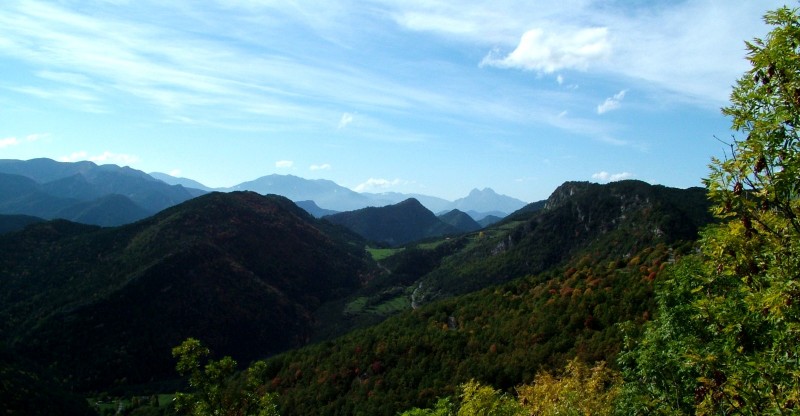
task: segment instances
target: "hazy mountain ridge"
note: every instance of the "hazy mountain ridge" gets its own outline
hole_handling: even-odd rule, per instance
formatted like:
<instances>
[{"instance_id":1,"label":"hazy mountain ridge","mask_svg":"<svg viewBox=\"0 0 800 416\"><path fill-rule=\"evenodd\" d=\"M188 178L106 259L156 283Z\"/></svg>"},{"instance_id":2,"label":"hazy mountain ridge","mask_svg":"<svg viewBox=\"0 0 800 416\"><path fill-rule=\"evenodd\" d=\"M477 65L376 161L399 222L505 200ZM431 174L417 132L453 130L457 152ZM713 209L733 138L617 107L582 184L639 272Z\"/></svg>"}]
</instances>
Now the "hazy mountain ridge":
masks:
<instances>
[{"instance_id":1,"label":"hazy mountain ridge","mask_svg":"<svg viewBox=\"0 0 800 416\"><path fill-rule=\"evenodd\" d=\"M489 215L503 217L526 205L524 201L498 194L488 187L481 190L473 189L468 196L452 201L433 196L414 193L409 194L396 192L373 193L367 192L360 193L339 185L332 181L323 179L306 179L292 175L271 174L227 188L218 188L212 190L223 191L247 190L263 194L276 194L284 196L296 202L313 200L320 209L341 212L370 207L379 207L397 204L411 198L418 200L421 204L434 213L444 213L456 209L466 212L477 221ZM210 190L212 189L190 179L173 177L163 173L152 173L159 179L170 184L180 184L185 186L195 184L196 188Z\"/></svg>"},{"instance_id":2,"label":"hazy mountain ridge","mask_svg":"<svg viewBox=\"0 0 800 416\"><path fill-rule=\"evenodd\" d=\"M91 162L58 162L48 159L33 159L28 161L14 160L0 160L0 213L32 215L48 219L61 218L84 223L106 226L120 225L142 219L164 209L197 196L199 191L190 191L183 187L168 185L134 169L112 165L97 165Z\"/></svg>"},{"instance_id":3,"label":"hazy mountain ridge","mask_svg":"<svg viewBox=\"0 0 800 416\"><path fill-rule=\"evenodd\" d=\"M61 162L43 158L24 161L7 159L0 160L0 214L30 215L49 219L60 218L94 225L113 226L134 222L181 202L214 191L229 192L239 190L249 190L263 195L274 194L282 195L302 205L311 200L316 206L309 205L309 210L317 217L369 207L378 207L396 204L413 197L433 212L442 214L456 209L466 212L477 221L489 216L502 217L525 204L521 201L495 193L487 188L482 191L474 190L468 196L451 202L434 196L391 192L383 193L358 193L328 180L310 180L291 175L268 175L228 188L213 189L191 179L181 178L158 172L148 174L131 168L114 165L98 165L92 162ZM130 201L125 201L112 195L118 195ZM493 222L492 218L483 224Z\"/></svg>"}]
</instances>

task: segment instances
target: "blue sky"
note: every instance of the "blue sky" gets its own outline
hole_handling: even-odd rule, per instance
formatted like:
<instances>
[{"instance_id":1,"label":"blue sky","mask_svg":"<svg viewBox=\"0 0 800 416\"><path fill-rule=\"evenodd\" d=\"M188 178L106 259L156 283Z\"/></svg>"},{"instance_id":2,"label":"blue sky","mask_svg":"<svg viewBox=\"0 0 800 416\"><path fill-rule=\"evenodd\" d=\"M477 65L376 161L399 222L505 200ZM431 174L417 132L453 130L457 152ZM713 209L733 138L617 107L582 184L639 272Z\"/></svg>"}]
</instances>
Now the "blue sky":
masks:
<instances>
[{"instance_id":1,"label":"blue sky","mask_svg":"<svg viewBox=\"0 0 800 416\"><path fill-rule=\"evenodd\" d=\"M329 179L358 191L422 193L456 200L474 188L487 188L530 202L546 198L555 187L568 180L607 181L630 178L677 187L699 186L712 156L721 156L725 147L717 140L731 137L729 121L720 114L735 80L748 69L743 42L768 33L760 17L783 2L714 0L520 1L327 0L323 1L223 0L92 0L26 1L4 0L0 19L0 158L23 159L46 157L64 161L89 160L191 178L212 186L229 186L272 173Z\"/></svg>"}]
</instances>

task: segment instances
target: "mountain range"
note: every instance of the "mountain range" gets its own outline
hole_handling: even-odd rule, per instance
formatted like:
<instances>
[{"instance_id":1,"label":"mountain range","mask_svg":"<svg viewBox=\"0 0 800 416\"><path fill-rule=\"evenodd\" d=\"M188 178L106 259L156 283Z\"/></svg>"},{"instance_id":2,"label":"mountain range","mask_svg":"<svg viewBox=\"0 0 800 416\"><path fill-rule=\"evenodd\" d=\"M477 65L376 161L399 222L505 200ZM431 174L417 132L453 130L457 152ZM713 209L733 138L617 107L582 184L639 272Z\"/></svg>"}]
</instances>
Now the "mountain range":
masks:
<instances>
[{"instance_id":1,"label":"mountain range","mask_svg":"<svg viewBox=\"0 0 800 416\"><path fill-rule=\"evenodd\" d=\"M220 354L230 354L245 361L304 345L321 331L332 336L361 322L377 322L363 314L384 317L431 301L473 291L518 277L540 273L589 251L601 258L624 258L648 246L693 240L699 227L710 219L703 189L675 190L631 180L605 185L566 182L545 203L515 213L499 223L479 231L465 233L442 221L413 198L385 208L367 208L318 220L284 197L260 195L252 192L210 193L184 202L138 222L124 226L105 228L59 220L31 224L22 230L0 235L0 341L17 353L52 369L75 389L84 390L119 384L146 383L170 378L173 364L168 350L186 337L200 337ZM348 222L353 216L391 223L402 229L438 230L434 233L404 237L409 241L438 234L443 228L450 237L421 248L403 248L377 266L366 254L365 241L357 232L379 241L382 237Z\"/></svg>"},{"instance_id":2,"label":"mountain range","mask_svg":"<svg viewBox=\"0 0 800 416\"><path fill-rule=\"evenodd\" d=\"M78 162L72 163L58 162L48 159L33 159L28 161L12 160L0 160L0 214L28 215L48 219L60 218L83 223L105 226L119 225L143 219L164 209L197 196L205 192L180 186L169 185L142 172L130 168L113 165L97 165L91 162Z\"/></svg>"},{"instance_id":3,"label":"mountain range","mask_svg":"<svg viewBox=\"0 0 800 416\"><path fill-rule=\"evenodd\" d=\"M195 181L183 178L178 178L162 173L151 173L152 176L169 184L187 186L193 188L226 192L247 190L263 194L276 194L285 196L295 202L312 201L321 209L325 211L323 215L329 215L332 211L343 212L369 207L379 207L396 204L411 198L415 199L428 209L438 215L456 209L466 212L477 222L488 216L501 218L525 206L526 202L507 196L498 194L490 188L474 189L465 197L452 201L428 195L391 192L381 193L359 193L328 180L319 179L313 180L301 178L293 175L268 175L227 188L211 189Z\"/></svg>"},{"instance_id":4,"label":"mountain range","mask_svg":"<svg viewBox=\"0 0 800 416\"><path fill-rule=\"evenodd\" d=\"M465 211L476 220L482 220L484 225L492 222L525 205L523 201L494 193L491 189L474 190L466 197L451 202L437 197L414 194L386 193L380 194L358 193L327 180L309 180L290 175L269 175L228 188L213 189L193 180L155 172L149 174L127 167L112 165L98 165L92 162L61 162L43 158L27 160L0 160L0 215L25 215L47 219L59 218L92 225L113 226L130 223L147 217L176 204L209 192L253 191L263 195L272 194L283 195L307 208L310 213L318 217L367 207L392 205L414 197L433 212L445 213L455 209Z\"/></svg>"},{"instance_id":5,"label":"mountain range","mask_svg":"<svg viewBox=\"0 0 800 416\"><path fill-rule=\"evenodd\" d=\"M567 181L546 200L524 205L490 225L480 224L464 210L433 211L416 198L340 212L322 208L313 198L294 202L290 197L246 191L208 192L188 182L173 185L129 168L35 160L0 162L0 206L43 210L47 215L0 214L0 359L16 364L0 372L2 385L46 386L54 392L48 400L64 400L65 407L80 403L66 391L158 391L175 376L170 349L188 337L199 338L218 355L230 355L242 362L278 355L268 362L265 387L280 394L282 415L325 409L318 414L392 414L409 405L429 405L432 398L449 393L463 377L487 376L494 385L508 387L527 380L515 361L535 369L576 354L595 359L613 359L622 339L615 323L648 316L653 282L665 263L690 250L700 228L712 220L704 188L676 189L629 180L605 185ZM260 180L261 192L291 183L297 198L313 194L307 189L336 189L333 182L272 175L271 182ZM122 225L84 223L56 218L55 213L70 213L77 220L90 211L97 223L104 212L125 212L138 206L142 218ZM492 190L474 191L453 205L507 209ZM0 392L0 401L27 406L32 398ZM390 355L379 339L397 335ZM338 190L349 198L375 197ZM368 387L372 400L360 400ZM522 309L532 318L520 322ZM450 362L444 367L435 365L439 359Z\"/></svg>"}]
</instances>

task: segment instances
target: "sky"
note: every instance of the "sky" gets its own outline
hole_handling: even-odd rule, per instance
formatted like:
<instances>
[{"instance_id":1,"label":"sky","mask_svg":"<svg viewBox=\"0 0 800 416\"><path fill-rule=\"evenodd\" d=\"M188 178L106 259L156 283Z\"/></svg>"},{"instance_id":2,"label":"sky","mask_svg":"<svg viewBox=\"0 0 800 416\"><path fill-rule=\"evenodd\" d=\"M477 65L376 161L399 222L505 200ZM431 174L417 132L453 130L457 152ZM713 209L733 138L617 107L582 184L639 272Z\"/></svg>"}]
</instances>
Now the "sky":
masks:
<instances>
[{"instance_id":1,"label":"sky","mask_svg":"<svg viewBox=\"0 0 800 416\"><path fill-rule=\"evenodd\" d=\"M605 182L631 178L673 187L701 186L712 156L722 157L732 133L729 120L721 114L735 81L749 69L744 42L768 33L762 14L785 3L772 1L686 0L569 0L547 1L332 0L318 1L266 0L74 0L28 1L4 0L0 14L0 159L50 158L62 161L87 160L194 179L212 187L226 187L271 174L289 174L310 179L328 179L357 191L419 193L453 200L467 195L474 188L485 188L529 202L545 199L563 181Z\"/></svg>"}]
</instances>

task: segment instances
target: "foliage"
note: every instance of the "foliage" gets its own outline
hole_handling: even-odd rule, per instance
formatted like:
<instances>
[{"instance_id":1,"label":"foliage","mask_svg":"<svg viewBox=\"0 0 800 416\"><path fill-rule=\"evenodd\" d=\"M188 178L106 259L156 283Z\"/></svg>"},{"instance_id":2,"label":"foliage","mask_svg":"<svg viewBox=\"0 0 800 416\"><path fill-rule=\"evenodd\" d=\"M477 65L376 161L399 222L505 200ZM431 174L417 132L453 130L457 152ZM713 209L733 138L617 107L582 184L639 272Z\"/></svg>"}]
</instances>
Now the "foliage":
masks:
<instances>
[{"instance_id":1,"label":"foliage","mask_svg":"<svg viewBox=\"0 0 800 416\"><path fill-rule=\"evenodd\" d=\"M513 416L520 413L520 407L513 397L487 386L483 386L474 380L471 380L461 386L461 404L456 415L461 416Z\"/></svg>"},{"instance_id":2,"label":"foliage","mask_svg":"<svg viewBox=\"0 0 800 416\"><path fill-rule=\"evenodd\" d=\"M175 397L177 412L194 416L240 416L278 416L274 393L269 393L257 382L259 374L264 371L264 362L256 362L243 374L236 375L236 361L227 356L219 360L209 360L203 365L204 361L210 353L197 339L189 338L173 349L172 353L178 360L176 368L181 375L188 376L188 383L193 391L189 393L177 393Z\"/></svg>"},{"instance_id":3,"label":"foliage","mask_svg":"<svg viewBox=\"0 0 800 416\"><path fill-rule=\"evenodd\" d=\"M512 416L535 415L547 416L564 415L612 415L622 381L620 374L606 367L602 361L591 368L581 361L573 358L567 365L561 377L556 376L549 372L540 372L533 383L517 386L517 398L472 380L461 385L460 401L455 405L449 398L440 398L432 409L413 409L403 412L400 416L428 416L507 415Z\"/></svg>"},{"instance_id":4,"label":"foliage","mask_svg":"<svg viewBox=\"0 0 800 416\"><path fill-rule=\"evenodd\" d=\"M627 257L606 257L602 252L590 252L549 273L524 278L471 294L436 302L388 319L379 325L268 359L264 382L270 390L279 393L278 403L282 414L311 414L394 415L398 412L416 407L433 407L439 397L456 397L460 385L474 379L503 391L509 391L520 384L531 383L540 370L561 368L574 356L589 364L601 360L613 363L622 343L622 335L616 323L627 320L641 326L652 311L652 286L666 263L682 253L680 249L661 244L638 251Z\"/></svg>"},{"instance_id":5,"label":"foliage","mask_svg":"<svg viewBox=\"0 0 800 416\"><path fill-rule=\"evenodd\" d=\"M614 411L614 406L622 384L622 378L619 372L609 369L604 362L599 362L591 367L576 358L567 363L563 374L560 378L549 372L538 373L533 384L521 386L517 388L519 400L525 410L525 414L532 414L544 416L565 415L611 415Z\"/></svg>"},{"instance_id":6,"label":"foliage","mask_svg":"<svg viewBox=\"0 0 800 416\"><path fill-rule=\"evenodd\" d=\"M621 357L627 380L625 405L629 413L723 414L776 414L795 411L800 405L800 271L800 144L796 127L800 121L800 18L797 11L785 7L767 13L764 20L774 27L766 38L747 43L752 69L739 80L731 96L731 105L722 111L733 118L733 128L746 137L732 142L730 159L712 161L711 173L706 182L715 212L724 222L704 230L698 256L677 267L659 293L659 316L647 330L641 342Z\"/></svg>"}]
</instances>

